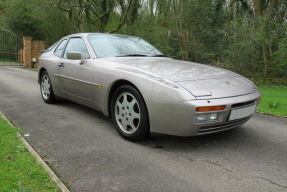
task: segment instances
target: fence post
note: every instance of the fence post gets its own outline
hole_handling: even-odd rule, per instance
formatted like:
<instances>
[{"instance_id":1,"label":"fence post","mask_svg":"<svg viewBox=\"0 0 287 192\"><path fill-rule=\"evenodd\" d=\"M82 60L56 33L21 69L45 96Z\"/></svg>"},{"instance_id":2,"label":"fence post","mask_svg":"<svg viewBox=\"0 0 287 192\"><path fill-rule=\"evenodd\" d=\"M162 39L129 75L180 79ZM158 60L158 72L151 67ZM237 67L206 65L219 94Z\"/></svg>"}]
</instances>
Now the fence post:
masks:
<instances>
[{"instance_id":1,"label":"fence post","mask_svg":"<svg viewBox=\"0 0 287 192\"><path fill-rule=\"evenodd\" d=\"M31 68L32 66L32 56L31 58L32 50L32 37L27 37L23 36L23 64L25 68Z\"/></svg>"}]
</instances>

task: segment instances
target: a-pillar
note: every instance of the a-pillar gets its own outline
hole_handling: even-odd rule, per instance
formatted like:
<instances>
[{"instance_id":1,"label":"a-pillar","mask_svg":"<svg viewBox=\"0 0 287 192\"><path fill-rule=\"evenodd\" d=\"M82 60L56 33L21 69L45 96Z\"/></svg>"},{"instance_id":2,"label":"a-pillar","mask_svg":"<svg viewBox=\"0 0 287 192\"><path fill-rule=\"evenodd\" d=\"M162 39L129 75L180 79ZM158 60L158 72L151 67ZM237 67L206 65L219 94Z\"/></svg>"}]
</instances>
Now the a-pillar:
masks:
<instances>
[{"instance_id":1,"label":"a-pillar","mask_svg":"<svg viewBox=\"0 0 287 192\"><path fill-rule=\"evenodd\" d=\"M31 55L32 53L32 37L25 37L24 35L23 40L23 45L24 49L23 54L23 63L24 67L29 68L33 67L32 66L32 59L31 61L32 57Z\"/></svg>"}]
</instances>

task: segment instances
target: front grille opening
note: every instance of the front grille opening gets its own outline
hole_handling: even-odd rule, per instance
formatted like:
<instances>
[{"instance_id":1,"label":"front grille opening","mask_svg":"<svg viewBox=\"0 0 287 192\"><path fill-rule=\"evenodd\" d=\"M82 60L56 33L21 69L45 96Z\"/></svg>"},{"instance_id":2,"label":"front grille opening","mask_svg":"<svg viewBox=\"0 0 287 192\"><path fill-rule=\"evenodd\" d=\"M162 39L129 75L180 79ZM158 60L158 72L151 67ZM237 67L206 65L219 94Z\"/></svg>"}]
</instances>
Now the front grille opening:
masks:
<instances>
[{"instance_id":1,"label":"front grille opening","mask_svg":"<svg viewBox=\"0 0 287 192\"><path fill-rule=\"evenodd\" d=\"M255 103L256 101L257 100L253 100L251 101L240 103L234 104L230 107L232 108L235 108L247 106Z\"/></svg>"}]
</instances>

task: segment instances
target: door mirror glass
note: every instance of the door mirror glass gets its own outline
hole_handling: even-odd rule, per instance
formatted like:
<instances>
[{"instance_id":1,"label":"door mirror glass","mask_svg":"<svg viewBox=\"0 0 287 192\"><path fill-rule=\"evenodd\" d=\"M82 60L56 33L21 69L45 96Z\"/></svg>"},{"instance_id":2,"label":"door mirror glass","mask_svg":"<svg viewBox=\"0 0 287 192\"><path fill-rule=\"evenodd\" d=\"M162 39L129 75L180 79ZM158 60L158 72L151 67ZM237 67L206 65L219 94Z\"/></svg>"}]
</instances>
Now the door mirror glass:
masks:
<instances>
[{"instance_id":1,"label":"door mirror glass","mask_svg":"<svg viewBox=\"0 0 287 192\"><path fill-rule=\"evenodd\" d=\"M84 62L85 61L81 52L75 51L68 51L67 54L67 59L76 60L82 60L80 61L82 62L78 63L82 65Z\"/></svg>"}]
</instances>

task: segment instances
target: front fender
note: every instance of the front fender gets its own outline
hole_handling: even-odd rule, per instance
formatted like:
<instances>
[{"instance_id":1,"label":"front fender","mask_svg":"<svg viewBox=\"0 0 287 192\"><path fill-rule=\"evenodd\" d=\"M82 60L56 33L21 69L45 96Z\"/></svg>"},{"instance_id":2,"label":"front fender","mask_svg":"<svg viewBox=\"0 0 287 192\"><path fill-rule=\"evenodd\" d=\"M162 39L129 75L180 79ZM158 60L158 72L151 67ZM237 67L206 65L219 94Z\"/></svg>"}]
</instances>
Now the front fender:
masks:
<instances>
[{"instance_id":1,"label":"front fender","mask_svg":"<svg viewBox=\"0 0 287 192\"><path fill-rule=\"evenodd\" d=\"M183 88L179 85L167 79L147 71L133 67L128 66L121 64L103 60L99 59L95 59L94 62L93 83L98 84L102 84L102 87L95 86L93 89L95 103L101 106L103 112L107 115L109 98L110 93L111 89L115 83L121 80L127 81L134 85L140 92L144 99L150 99L157 100L174 103L178 103L187 100L194 100L195 98L190 92Z\"/></svg>"}]
</instances>

